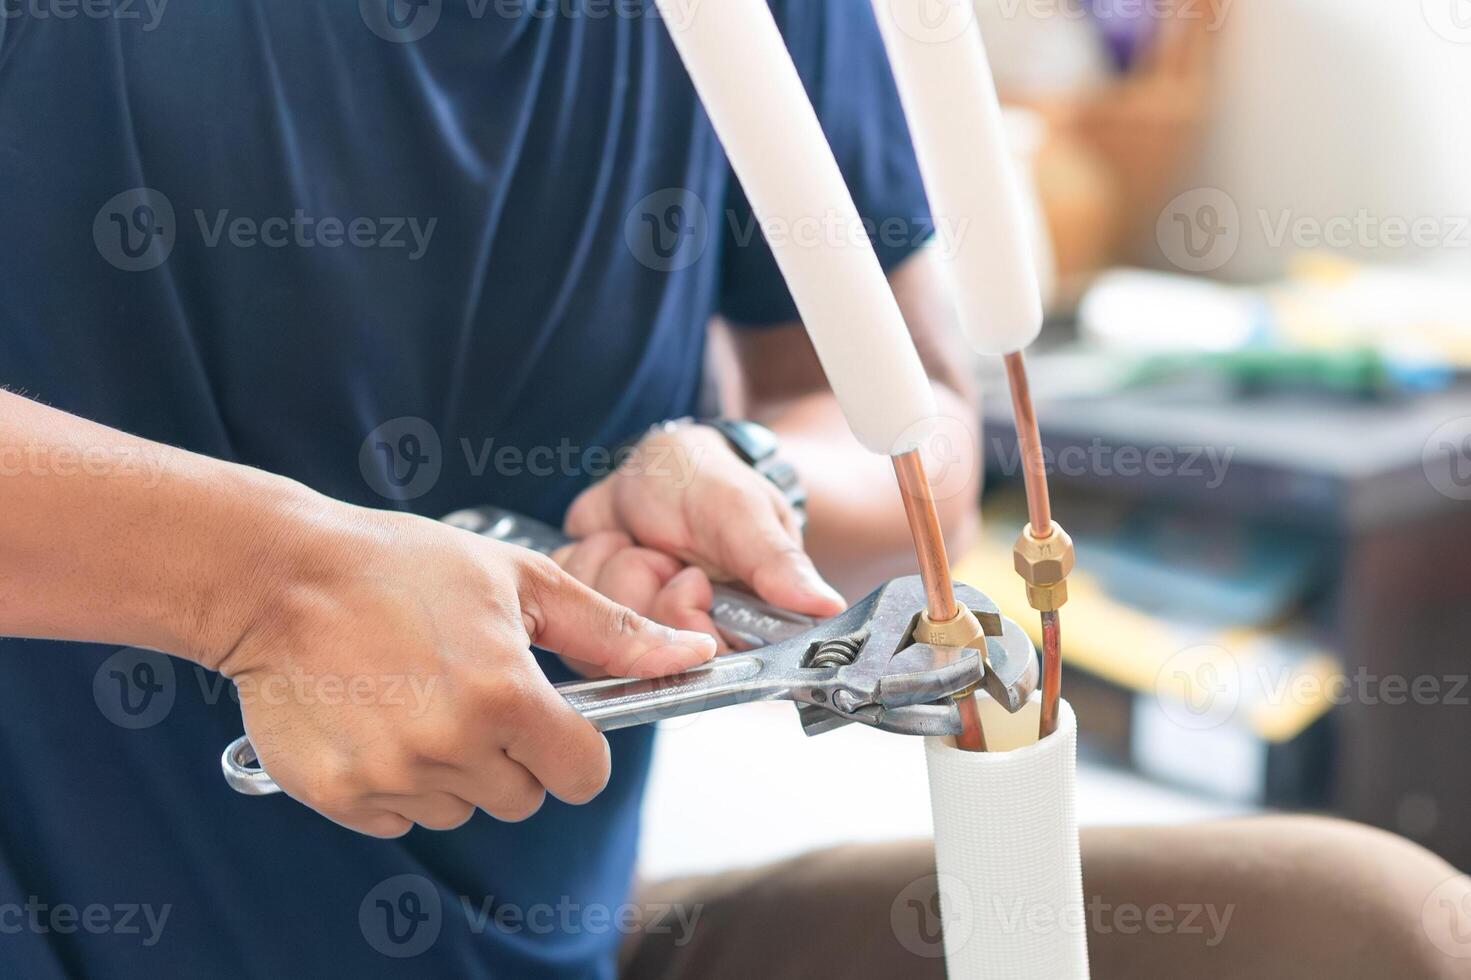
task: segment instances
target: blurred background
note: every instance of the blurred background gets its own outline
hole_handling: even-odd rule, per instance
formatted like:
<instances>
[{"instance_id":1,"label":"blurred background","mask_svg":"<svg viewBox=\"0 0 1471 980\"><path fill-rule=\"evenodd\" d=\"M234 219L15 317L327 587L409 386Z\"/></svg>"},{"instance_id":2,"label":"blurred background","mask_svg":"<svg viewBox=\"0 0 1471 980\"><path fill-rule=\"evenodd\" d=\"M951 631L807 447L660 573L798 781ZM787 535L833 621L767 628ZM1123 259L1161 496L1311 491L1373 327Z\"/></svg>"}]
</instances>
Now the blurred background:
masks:
<instances>
[{"instance_id":1,"label":"blurred background","mask_svg":"<svg viewBox=\"0 0 1471 980\"><path fill-rule=\"evenodd\" d=\"M1057 514L1077 541L1079 563L1064 621L1065 692L1082 720L1080 806L1084 824L1170 822L1275 809L1332 812L1406 834L1464 869L1471 865L1471 775L1462 761L1471 731L1471 131L1471 0L974 0L1026 182L1050 323L1030 359ZM789 704L729 709L675 723L664 732L646 809L643 870L655 876L749 864L836 842L927 835L930 807L920 744L858 729L805 739ZM1011 567L1010 546L1024 520L1016 448L999 364L978 364L987 394L983 434L988 468L980 545L957 559L957 576L993 596L1018 623L1035 624Z\"/></svg>"}]
</instances>

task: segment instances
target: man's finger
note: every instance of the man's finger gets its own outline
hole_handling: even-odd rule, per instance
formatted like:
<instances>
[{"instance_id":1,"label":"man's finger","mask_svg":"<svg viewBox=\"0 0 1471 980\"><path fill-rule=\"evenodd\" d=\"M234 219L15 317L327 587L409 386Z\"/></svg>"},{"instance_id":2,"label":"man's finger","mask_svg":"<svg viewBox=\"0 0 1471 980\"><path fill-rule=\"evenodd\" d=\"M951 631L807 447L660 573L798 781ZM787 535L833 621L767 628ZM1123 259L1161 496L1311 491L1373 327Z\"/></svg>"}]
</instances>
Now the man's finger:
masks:
<instances>
[{"instance_id":1,"label":"man's finger","mask_svg":"<svg viewBox=\"0 0 1471 980\"><path fill-rule=\"evenodd\" d=\"M627 535L619 532L597 532L560 550L552 556L572 577L585 584L596 587L604 564L617 553L632 546L632 541Z\"/></svg>"},{"instance_id":2,"label":"man's finger","mask_svg":"<svg viewBox=\"0 0 1471 980\"><path fill-rule=\"evenodd\" d=\"M596 581L591 583L598 592L612 600L642 613L652 614L654 601L662 589L683 567L682 563L668 555L648 549L630 547L619 552L604 563Z\"/></svg>"},{"instance_id":3,"label":"man's finger","mask_svg":"<svg viewBox=\"0 0 1471 980\"><path fill-rule=\"evenodd\" d=\"M708 661L717 652L712 636L668 628L610 600L574 579L549 559L531 555L521 564L520 599L528 633L533 644L585 663L595 664L613 675L649 677L678 672Z\"/></svg>"},{"instance_id":4,"label":"man's finger","mask_svg":"<svg viewBox=\"0 0 1471 980\"><path fill-rule=\"evenodd\" d=\"M765 600L783 608L816 616L836 615L847 607L841 595L824 581L800 546L800 542L781 520L780 505L763 495L752 494L743 508L747 520L721 525L722 551L727 557L727 567Z\"/></svg>"},{"instance_id":5,"label":"man's finger","mask_svg":"<svg viewBox=\"0 0 1471 980\"><path fill-rule=\"evenodd\" d=\"M547 792L567 803L582 804L592 799L605 787L611 772L611 751L605 736L575 710L550 684L533 682L527 685L515 706L509 728L511 735L504 748L506 760L527 772ZM503 819L520 820L530 816L540 804L539 794L533 793L528 797L524 786L515 786L512 799L530 803L524 811L517 811L513 802L508 812L502 802ZM506 788L495 777L505 780L508 766L490 768L479 790L472 790L478 803L493 799L498 789Z\"/></svg>"},{"instance_id":6,"label":"man's finger","mask_svg":"<svg viewBox=\"0 0 1471 980\"><path fill-rule=\"evenodd\" d=\"M717 643L721 643L718 628L709 614L714 600L712 584L706 573L697 567L688 567L671 578L655 599L651 612L656 619L680 629L708 633L717 637Z\"/></svg>"},{"instance_id":7,"label":"man's finger","mask_svg":"<svg viewBox=\"0 0 1471 980\"><path fill-rule=\"evenodd\" d=\"M509 757L505 751L498 750L487 754L476 753L474 759L455 771L445 784L448 791L466 800L493 817L506 822L520 822L539 810L544 801L546 788L543 782L522 763Z\"/></svg>"},{"instance_id":8,"label":"man's finger","mask_svg":"<svg viewBox=\"0 0 1471 980\"><path fill-rule=\"evenodd\" d=\"M613 530L619 526L610 481L602 481L585 490L576 498L568 511L564 523L564 531L573 538L585 538L602 531Z\"/></svg>"}]
</instances>

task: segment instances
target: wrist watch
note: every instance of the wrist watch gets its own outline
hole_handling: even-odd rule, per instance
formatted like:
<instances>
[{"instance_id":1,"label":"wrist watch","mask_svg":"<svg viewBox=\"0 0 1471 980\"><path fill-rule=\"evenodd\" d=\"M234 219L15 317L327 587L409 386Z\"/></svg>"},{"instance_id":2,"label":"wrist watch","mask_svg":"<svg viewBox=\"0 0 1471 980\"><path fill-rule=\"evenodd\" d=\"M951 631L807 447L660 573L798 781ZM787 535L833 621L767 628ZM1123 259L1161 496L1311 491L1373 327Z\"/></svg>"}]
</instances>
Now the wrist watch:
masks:
<instances>
[{"instance_id":1,"label":"wrist watch","mask_svg":"<svg viewBox=\"0 0 1471 980\"><path fill-rule=\"evenodd\" d=\"M779 457L780 442L776 434L764 425L748 420L720 418L698 419L693 416L657 423L651 431L669 432L686 425L698 425L712 428L719 432L736 455L777 488L796 514L800 524L805 525L807 495L794 466Z\"/></svg>"}]
</instances>

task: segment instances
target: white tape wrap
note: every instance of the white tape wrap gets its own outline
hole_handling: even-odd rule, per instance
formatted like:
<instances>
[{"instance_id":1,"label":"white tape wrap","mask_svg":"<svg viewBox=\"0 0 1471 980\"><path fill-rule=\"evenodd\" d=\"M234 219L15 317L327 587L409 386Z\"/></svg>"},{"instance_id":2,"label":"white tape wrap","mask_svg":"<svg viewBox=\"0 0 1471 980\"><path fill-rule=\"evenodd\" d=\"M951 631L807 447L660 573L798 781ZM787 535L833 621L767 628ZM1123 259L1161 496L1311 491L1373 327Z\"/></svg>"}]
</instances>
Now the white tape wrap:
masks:
<instances>
[{"instance_id":1,"label":"white tape wrap","mask_svg":"<svg viewBox=\"0 0 1471 980\"><path fill-rule=\"evenodd\" d=\"M731 163L767 238L848 424L860 442L874 452L891 455L912 450L922 442L937 411L934 396L899 309L817 117L765 0L657 0L658 7Z\"/></svg>"},{"instance_id":2,"label":"white tape wrap","mask_svg":"<svg viewBox=\"0 0 1471 980\"><path fill-rule=\"evenodd\" d=\"M1039 335L1043 318L1040 289L1013 157L1007 144L999 102L979 28L967 5L962 19L953 5L938 24L933 15L934 0L872 0L901 97L929 199L951 269L962 322L972 345L983 354L1005 354L1024 349Z\"/></svg>"},{"instance_id":3,"label":"white tape wrap","mask_svg":"<svg viewBox=\"0 0 1471 980\"><path fill-rule=\"evenodd\" d=\"M927 739L926 747L947 968L951 980L1087 980L1088 970L1081 869L1075 801L1076 720L1068 703L1062 702L1058 730L1042 742L1006 753L971 753L951 747L940 739Z\"/></svg>"}]
</instances>

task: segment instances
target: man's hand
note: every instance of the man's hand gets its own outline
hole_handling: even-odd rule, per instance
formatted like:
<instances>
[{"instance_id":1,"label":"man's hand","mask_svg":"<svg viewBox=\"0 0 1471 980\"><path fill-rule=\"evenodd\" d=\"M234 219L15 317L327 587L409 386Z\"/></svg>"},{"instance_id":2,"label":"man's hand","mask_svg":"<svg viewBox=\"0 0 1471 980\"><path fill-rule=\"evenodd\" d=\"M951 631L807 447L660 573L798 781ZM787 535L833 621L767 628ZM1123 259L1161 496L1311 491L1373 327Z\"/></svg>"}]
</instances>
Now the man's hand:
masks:
<instances>
[{"instance_id":1,"label":"man's hand","mask_svg":"<svg viewBox=\"0 0 1471 980\"><path fill-rule=\"evenodd\" d=\"M724 649L709 613L713 600L712 584L703 570L690 566L665 553L637 546L627 535L619 532L600 532L557 550L552 558L572 576L616 602L653 619L685 630L711 634ZM607 672L597 666L563 656L569 667L588 677L602 676Z\"/></svg>"},{"instance_id":2,"label":"man's hand","mask_svg":"<svg viewBox=\"0 0 1471 980\"><path fill-rule=\"evenodd\" d=\"M464 824L477 806L502 820L523 820L539 809L547 792L569 803L584 803L600 793L610 774L606 739L555 692L531 656L532 643L615 675L651 676L683 670L709 659L716 651L711 637L668 630L592 591L545 557L423 519L326 503L310 519L282 532L277 564L260 571L269 581L251 605L243 633L214 665L237 683L246 727L262 763L286 792L340 824L381 838L403 834L415 823L442 830Z\"/></svg>"},{"instance_id":3,"label":"man's hand","mask_svg":"<svg viewBox=\"0 0 1471 980\"><path fill-rule=\"evenodd\" d=\"M844 599L823 580L804 551L797 517L776 488L733 453L721 434L706 426L686 424L646 435L630 463L578 496L569 512L565 528L571 536L587 539L607 531L627 536L634 543L679 559L718 579L741 581L766 601L793 611L828 617L845 609ZM676 621L697 628L707 628L708 618L700 624L685 614ZM688 605L694 592L692 580L677 600ZM627 558L630 565L647 559Z\"/></svg>"}]
</instances>

